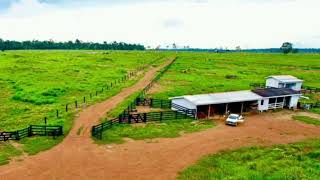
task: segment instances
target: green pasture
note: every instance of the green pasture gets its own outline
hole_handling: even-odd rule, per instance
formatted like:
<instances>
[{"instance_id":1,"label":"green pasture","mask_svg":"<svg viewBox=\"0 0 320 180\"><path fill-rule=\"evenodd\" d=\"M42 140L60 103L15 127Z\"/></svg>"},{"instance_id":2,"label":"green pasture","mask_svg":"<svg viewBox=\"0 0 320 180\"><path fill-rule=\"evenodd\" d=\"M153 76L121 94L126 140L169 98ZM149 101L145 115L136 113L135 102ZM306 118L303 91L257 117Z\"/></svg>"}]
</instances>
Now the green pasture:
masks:
<instances>
[{"instance_id":1,"label":"green pasture","mask_svg":"<svg viewBox=\"0 0 320 180\"><path fill-rule=\"evenodd\" d=\"M137 79L133 79L125 83L121 83L111 90L106 90L107 85L125 76L128 72L136 70L137 68L147 64L152 64L156 59L162 58L154 63L157 65L162 62L166 55L164 54L150 52L86 51L7 51L0 53L0 85L1 89L0 100L0 130L14 130L25 127L31 124L43 124L43 117L48 117L50 124L61 125L70 124L72 117L65 113L65 105L68 104L70 109L74 109L74 103L77 99L79 105L82 104L84 95L89 104L109 97L118 92L122 88L130 85ZM61 118L56 119L56 109L60 110ZM96 98L96 91L100 92ZM104 88L104 92L101 94L102 88ZM90 99L91 92L93 99Z\"/></svg>"},{"instance_id":2,"label":"green pasture","mask_svg":"<svg viewBox=\"0 0 320 180\"><path fill-rule=\"evenodd\" d=\"M136 76L132 78L124 83L119 83L110 90L106 90L107 84L110 88L110 83L120 79L130 72L135 71L140 67L147 65L149 66L157 66L163 63L168 57L170 53L162 53L142 51L6 51L0 53L0 87L1 91L0 96L0 131L12 131L24 128L31 124L38 125L44 124L44 117L48 117L48 124L53 125L63 125L66 135L71 128L75 113L75 101L78 101L79 110L83 105L84 96L86 99L86 104L89 105L108 98L118 93L122 88L130 86L136 82L142 75ZM43 137L34 137L21 140L21 149L29 154L35 154L40 151L48 149L60 142L62 138L55 139ZM8 158L10 153L4 153L1 151L0 156ZM65 110L65 104L68 104L68 114ZM59 118L56 117L56 110L59 110ZM6 145L5 148L12 147Z\"/></svg>"},{"instance_id":3,"label":"green pasture","mask_svg":"<svg viewBox=\"0 0 320 180\"><path fill-rule=\"evenodd\" d=\"M179 137L183 133L189 133L201 131L215 126L215 123L212 121L206 120L208 121L196 121L188 119L182 119L178 120L170 120L158 122L153 122L145 124L137 124L133 125L127 124L122 124L116 125L110 129L103 132L103 140L96 140L100 144L108 144L113 143L120 144L125 142L124 138L128 138L136 140L150 139L159 138L170 138Z\"/></svg>"},{"instance_id":4,"label":"green pasture","mask_svg":"<svg viewBox=\"0 0 320 180\"><path fill-rule=\"evenodd\" d=\"M313 118L308 116L293 116L293 119L299 121L309 124L316 125L316 126L320 126L320 119Z\"/></svg>"},{"instance_id":5,"label":"green pasture","mask_svg":"<svg viewBox=\"0 0 320 180\"><path fill-rule=\"evenodd\" d=\"M290 54L286 55L282 54L266 54L244 53L180 53L176 61L167 72L159 81L159 90L149 95L155 98L165 98L184 95L195 94L229 91L244 90L250 89L250 83L265 83L265 77L272 75L292 75L305 80L304 84L309 86L320 87L320 54Z\"/></svg>"},{"instance_id":6,"label":"green pasture","mask_svg":"<svg viewBox=\"0 0 320 180\"><path fill-rule=\"evenodd\" d=\"M279 145L271 147L256 147L242 148L238 150L222 152L204 157L195 164L181 172L178 179L183 180L200 180L205 179L209 180L222 179L248 179L261 180L268 179L272 180L285 179L303 179L310 180L319 179L320 175L320 140L307 140L309 141L286 145Z\"/></svg>"}]
</instances>

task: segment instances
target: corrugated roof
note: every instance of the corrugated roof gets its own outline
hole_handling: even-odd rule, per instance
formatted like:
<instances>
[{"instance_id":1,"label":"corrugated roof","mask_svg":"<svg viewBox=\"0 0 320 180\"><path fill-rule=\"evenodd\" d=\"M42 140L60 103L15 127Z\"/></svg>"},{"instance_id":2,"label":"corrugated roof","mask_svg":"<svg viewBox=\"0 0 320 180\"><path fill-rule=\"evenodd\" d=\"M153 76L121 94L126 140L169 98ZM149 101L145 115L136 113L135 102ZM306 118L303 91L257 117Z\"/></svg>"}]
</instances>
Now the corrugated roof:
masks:
<instances>
[{"instance_id":1,"label":"corrugated roof","mask_svg":"<svg viewBox=\"0 0 320 180\"><path fill-rule=\"evenodd\" d=\"M194 95L190 95L179 97L172 98L172 99L183 98L184 98L189 101L198 106L199 105L219 104L228 103L238 102L255 101L262 99L264 97L259 96L259 95L252 92L252 91L247 90L245 91L241 91L227 92L210 94Z\"/></svg>"},{"instance_id":2,"label":"corrugated roof","mask_svg":"<svg viewBox=\"0 0 320 180\"><path fill-rule=\"evenodd\" d=\"M266 88L262 89L257 89L253 90L253 92L263 97L270 97L285 96L289 95L302 94L298 91L297 91L287 88Z\"/></svg>"},{"instance_id":3,"label":"corrugated roof","mask_svg":"<svg viewBox=\"0 0 320 180\"><path fill-rule=\"evenodd\" d=\"M281 82L287 83L290 82L303 82L303 80L299 79L296 77L289 75L278 75L274 76L270 76L266 78L273 78L280 81Z\"/></svg>"}]
</instances>

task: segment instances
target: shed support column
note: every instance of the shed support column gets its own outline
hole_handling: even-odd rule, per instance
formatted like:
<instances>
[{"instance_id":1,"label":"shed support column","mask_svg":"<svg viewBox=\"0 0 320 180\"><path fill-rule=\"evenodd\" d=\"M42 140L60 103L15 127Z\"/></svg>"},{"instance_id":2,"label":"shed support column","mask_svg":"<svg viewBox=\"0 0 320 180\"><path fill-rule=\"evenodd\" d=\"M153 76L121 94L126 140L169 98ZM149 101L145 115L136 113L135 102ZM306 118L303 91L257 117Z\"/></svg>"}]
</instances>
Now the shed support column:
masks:
<instances>
[{"instance_id":1,"label":"shed support column","mask_svg":"<svg viewBox=\"0 0 320 180\"><path fill-rule=\"evenodd\" d=\"M226 109L225 113L227 116L228 112L228 104L226 104Z\"/></svg>"},{"instance_id":2,"label":"shed support column","mask_svg":"<svg viewBox=\"0 0 320 180\"><path fill-rule=\"evenodd\" d=\"M242 101L241 108L241 115L243 112L244 103Z\"/></svg>"},{"instance_id":3,"label":"shed support column","mask_svg":"<svg viewBox=\"0 0 320 180\"><path fill-rule=\"evenodd\" d=\"M209 105L208 108L208 120L210 118L211 110L211 105Z\"/></svg>"},{"instance_id":4,"label":"shed support column","mask_svg":"<svg viewBox=\"0 0 320 180\"><path fill-rule=\"evenodd\" d=\"M277 99L276 97L275 104L275 109L277 109Z\"/></svg>"}]
</instances>

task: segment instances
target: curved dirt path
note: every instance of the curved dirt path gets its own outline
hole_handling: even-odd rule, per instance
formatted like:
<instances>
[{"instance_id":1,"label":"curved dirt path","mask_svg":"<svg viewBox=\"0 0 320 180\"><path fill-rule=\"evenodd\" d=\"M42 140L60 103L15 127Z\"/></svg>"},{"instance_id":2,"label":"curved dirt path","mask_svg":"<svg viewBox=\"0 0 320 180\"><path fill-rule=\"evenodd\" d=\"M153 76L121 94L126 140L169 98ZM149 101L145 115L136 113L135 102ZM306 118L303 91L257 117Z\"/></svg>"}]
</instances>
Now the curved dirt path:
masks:
<instances>
[{"instance_id":1,"label":"curved dirt path","mask_svg":"<svg viewBox=\"0 0 320 180\"><path fill-rule=\"evenodd\" d=\"M86 177L87 173L94 173L89 169L90 172L83 171L83 167L87 166L90 168L91 161L95 161L100 159L99 155L103 152L99 146L95 144L91 138L91 127L99 123L101 118L107 113L131 95L141 90L149 84L155 76L157 72L170 64L174 59L169 59L163 64L157 67L151 69L145 73L144 77L131 87L125 88L119 93L103 102L96 104L85 109L77 115L75 122L70 132L60 144L48 151L42 152L35 156L26 157L22 162L13 162L6 166L0 166L0 179L55 179L59 178L64 179L68 177L73 177L73 179L77 179L83 175ZM78 132L79 128L83 128L79 136Z\"/></svg>"},{"instance_id":2,"label":"curved dirt path","mask_svg":"<svg viewBox=\"0 0 320 180\"><path fill-rule=\"evenodd\" d=\"M159 68L156 68L149 71L142 80L135 85L122 91L117 95L111 98L106 101L90 107L81 112L75 122L75 125L63 142L52 149L41 153L35 156L26 157L23 162L13 162L6 166L0 167L0 179L28 179L32 180L53 179L142 179L150 180L151 179L175 179L178 172L194 163L204 155L214 153L222 150L239 148L243 146L262 145L267 146L275 144L291 143L309 138L320 137L320 127L306 124L296 121L291 120L291 116L297 114L308 115L308 113L295 113L291 111L284 111L276 113L266 113L248 116L244 125L237 127L230 127L219 123L217 127L201 132L191 134L187 134L181 137L169 139L165 138L157 139L150 141L133 141L129 139L127 143L120 145L98 145L94 144L90 137L90 127L98 122L99 118L126 98L126 97L147 85ZM77 136L77 130L81 127L85 127L81 135Z\"/></svg>"}]
</instances>

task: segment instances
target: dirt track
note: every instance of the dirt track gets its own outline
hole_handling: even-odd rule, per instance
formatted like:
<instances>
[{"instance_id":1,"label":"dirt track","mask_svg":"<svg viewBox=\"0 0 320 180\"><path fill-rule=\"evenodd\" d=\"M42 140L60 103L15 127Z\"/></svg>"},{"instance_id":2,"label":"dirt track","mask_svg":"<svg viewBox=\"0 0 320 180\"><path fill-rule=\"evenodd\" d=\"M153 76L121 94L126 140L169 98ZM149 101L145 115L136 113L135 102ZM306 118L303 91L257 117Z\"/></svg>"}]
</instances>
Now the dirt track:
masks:
<instances>
[{"instance_id":1,"label":"dirt track","mask_svg":"<svg viewBox=\"0 0 320 180\"><path fill-rule=\"evenodd\" d=\"M149 71L142 80L135 85L122 91L117 95L103 102L90 107L81 112L75 121L75 125L69 134L62 143L50 150L39 154L35 156L26 157L23 162L13 162L8 165L0 167L0 179L91 179L174 179L179 171L193 163L204 155L226 149L238 148L242 146L259 145L268 145L293 142L313 137L320 137L320 127L313 126L290 120L292 112L286 111L277 113L256 115L248 117L245 125L238 127L229 127L219 124L218 127L201 132L185 135L183 137L171 139L154 139L152 143L144 141L130 141L121 145L113 145L97 146L90 138L90 127L98 122L100 117L113 108L131 94L141 89L148 84L159 68L156 68ZM85 127L81 135L77 135L77 130L81 127Z\"/></svg>"}]
</instances>

